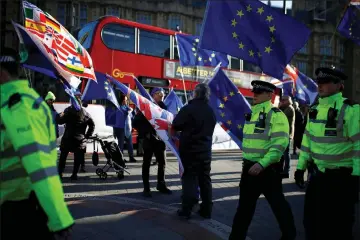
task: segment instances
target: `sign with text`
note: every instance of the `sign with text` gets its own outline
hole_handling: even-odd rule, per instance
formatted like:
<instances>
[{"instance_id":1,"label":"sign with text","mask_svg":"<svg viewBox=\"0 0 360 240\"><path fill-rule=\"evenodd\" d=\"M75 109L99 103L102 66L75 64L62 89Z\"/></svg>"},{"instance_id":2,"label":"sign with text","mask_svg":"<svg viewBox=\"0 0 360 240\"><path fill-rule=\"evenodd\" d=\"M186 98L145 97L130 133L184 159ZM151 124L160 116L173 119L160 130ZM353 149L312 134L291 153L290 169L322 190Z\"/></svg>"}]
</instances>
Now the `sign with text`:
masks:
<instances>
[{"instance_id":1,"label":"sign with text","mask_svg":"<svg viewBox=\"0 0 360 240\"><path fill-rule=\"evenodd\" d=\"M202 82L206 80L210 80L214 73L213 70L215 69L212 67L205 67L201 66L195 67L184 67L180 66L179 62L169 61L165 60L164 69L164 78L171 78L182 79L182 73L185 80L189 80ZM273 77L265 76L261 76L257 74L254 74L225 69L224 70L225 73L234 84L239 87L244 88L251 89L251 81L260 79L266 81L270 81Z\"/></svg>"}]
</instances>

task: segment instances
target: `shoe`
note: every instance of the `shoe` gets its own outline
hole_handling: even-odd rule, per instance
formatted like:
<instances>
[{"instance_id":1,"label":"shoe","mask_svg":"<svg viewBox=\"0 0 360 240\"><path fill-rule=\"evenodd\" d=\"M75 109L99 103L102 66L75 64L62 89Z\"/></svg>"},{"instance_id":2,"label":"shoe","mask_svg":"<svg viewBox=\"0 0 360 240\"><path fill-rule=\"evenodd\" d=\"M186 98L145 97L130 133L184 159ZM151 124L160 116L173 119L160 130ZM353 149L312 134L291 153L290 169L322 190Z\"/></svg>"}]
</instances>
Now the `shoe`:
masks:
<instances>
[{"instance_id":1,"label":"shoe","mask_svg":"<svg viewBox=\"0 0 360 240\"><path fill-rule=\"evenodd\" d=\"M190 219L191 215L191 212L183 210L184 209L181 209L177 210L177 215L180 217L182 217L186 219L186 220Z\"/></svg>"},{"instance_id":2,"label":"shoe","mask_svg":"<svg viewBox=\"0 0 360 240\"><path fill-rule=\"evenodd\" d=\"M86 166L82 166L80 170L80 172L85 173L86 172L85 167Z\"/></svg>"},{"instance_id":3,"label":"shoe","mask_svg":"<svg viewBox=\"0 0 360 240\"><path fill-rule=\"evenodd\" d=\"M133 162L134 163L138 161L133 157L130 157L130 158L129 162Z\"/></svg>"},{"instance_id":4,"label":"shoe","mask_svg":"<svg viewBox=\"0 0 360 240\"><path fill-rule=\"evenodd\" d=\"M157 165L157 162L155 161L156 162L152 162L152 165Z\"/></svg>"},{"instance_id":5,"label":"shoe","mask_svg":"<svg viewBox=\"0 0 360 240\"><path fill-rule=\"evenodd\" d=\"M282 179L289 178L289 173L281 173L281 175Z\"/></svg>"},{"instance_id":6,"label":"shoe","mask_svg":"<svg viewBox=\"0 0 360 240\"><path fill-rule=\"evenodd\" d=\"M71 175L70 179L73 180L78 180L78 176L76 175Z\"/></svg>"},{"instance_id":7,"label":"shoe","mask_svg":"<svg viewBox=\"0 0 360 240\"><path fill-rule=\"evenodd\" d=\"M148 198L151 197L152 197L151 191L149 190L144 190L143 192L143 196Z\"/></svg>"},{"instance_id":8,"label":"shoe","mask_svg":"<svg viewBox=\"0 0 360 240\"><path fill-rule=\"evenodd\" d=\"M209 213L200 208L198 212L197 211L198 215L199 215L204 218L207 219L211 219L211 213Z\"/></svg>"},{"instance_id":9,"label":"shoe","mask_svg":"<svg viewBox=\"0 0 360 240\"><path fill-rule=\"evenodd\" d=\"M169 190L165 184L158 184L156 189L160 192L164 194L172 194L172 191L170 189Z\"/></svg>"}]
</instances>

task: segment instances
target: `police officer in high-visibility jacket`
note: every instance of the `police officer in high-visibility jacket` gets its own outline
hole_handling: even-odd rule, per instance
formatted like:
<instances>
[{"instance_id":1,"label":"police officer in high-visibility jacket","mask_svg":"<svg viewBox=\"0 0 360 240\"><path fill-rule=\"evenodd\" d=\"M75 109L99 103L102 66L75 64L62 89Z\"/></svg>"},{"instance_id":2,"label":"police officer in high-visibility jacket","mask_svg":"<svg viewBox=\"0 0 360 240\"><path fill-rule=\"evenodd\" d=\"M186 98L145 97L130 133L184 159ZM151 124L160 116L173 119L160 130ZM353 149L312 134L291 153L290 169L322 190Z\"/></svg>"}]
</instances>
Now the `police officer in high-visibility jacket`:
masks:
<instances>
[{"instance_id":1,"label":"police officer in high-visibility jacket","mask_svg":"<svg viewBox=\"0 0 360 240\"><path fill-rule=\"evenodd\" d=\"M0 55L1 116L0 121L0 176L1 182L0 186L1 222L1 239L54 239L67 239L71 234L71 226L75 223L64 200L64 195L56 165L57 155L55 126L52 119L52 114L46 103L34 90L30 88L27 80L19 79L19 64L18 55L14 50L6 49Z\"/></svg>"},{"instance_id":2,"label":"police officer in high-visibility jacket","mask_svg":"<svg viewBox=\"0 0 360 240\"><path fill-rule=\"evenodd\" d=\"M342 96L343 82L348 78L345 74L333 68L318 68L316 71L318 87L319 100L318 104L312 107L309 112L309 119L303 137L300 156L295 174L296 183L302 188L304 184L304 172L309 164L314 165L310 180L305 197L304 218L304 226L306 230L307 239L337 239L348 240L352 239L352 230L355 204L358 196L358 187L360 172L360 105L353 102L347 99Z\"/></svg>"},{"instance_id":3,"label":"police officer in high-visibility jacket","mask_svg":"<svg viewBox=\"0 0 360 240\"><path fill-rule=\"evenodd\" d=\"M232 231L229 239L234 240L245 240L249 226L255 211L257 200L261 194L264 194L270 205L282 230L282 240L295 239L296 235L296 231L293 216L289 205L284 196L282 189L282 176L281 178L282 167L280 163L280 159L289 143L289 124L285 114L278 109L274 107L270 101L275 90L276 86L268 82L255 80L251 83L253 87L254 97L254 105L252 108L252 113L245 116L246 120L243 132L244 136L242 145L243 155L243 167L240 184L240 196L237 211L233 221Z\"/></svg>"}]
</instances>

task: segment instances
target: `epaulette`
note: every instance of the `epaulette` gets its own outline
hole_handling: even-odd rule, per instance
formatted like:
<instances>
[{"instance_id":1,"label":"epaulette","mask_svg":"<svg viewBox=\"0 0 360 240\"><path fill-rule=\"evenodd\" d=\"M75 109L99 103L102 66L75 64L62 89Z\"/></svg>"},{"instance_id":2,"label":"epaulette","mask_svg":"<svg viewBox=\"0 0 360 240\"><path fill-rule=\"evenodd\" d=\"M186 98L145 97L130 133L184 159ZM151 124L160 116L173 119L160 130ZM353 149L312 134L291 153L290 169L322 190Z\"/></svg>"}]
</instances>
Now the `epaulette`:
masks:
<instances>
[{"instance_id":1,"label":"epaulette","mask_svg":"<svg viewBox=\"0 0 360 240\"><path fill-rule=\"evenodd\" d=\"M359 104L359 103L349 99L346 99L342 102L345 104L350 105L348 106L353 106Z\"/></svg>"},{"instance_id":2,"label":"epaulette","mask_svg":"<svg viewBox=\"0 0 360 240\"><path fill-rule=\"evenodd\" d=\"M8 103L8 107L9 109L21 101L21 95L18 93L16 93L12 95L9 98Z\"/></svg>"},{"instance_id":3,"label":"epaulette","mask_svg":"<svg viewBox=\"0 0 360 240\"><path fill-rule=\"evenodd\" d=\"M279 108L275 107L274 107L270 109L273 111L276 112L282 112Z\"/></svg>"}]
</instances>

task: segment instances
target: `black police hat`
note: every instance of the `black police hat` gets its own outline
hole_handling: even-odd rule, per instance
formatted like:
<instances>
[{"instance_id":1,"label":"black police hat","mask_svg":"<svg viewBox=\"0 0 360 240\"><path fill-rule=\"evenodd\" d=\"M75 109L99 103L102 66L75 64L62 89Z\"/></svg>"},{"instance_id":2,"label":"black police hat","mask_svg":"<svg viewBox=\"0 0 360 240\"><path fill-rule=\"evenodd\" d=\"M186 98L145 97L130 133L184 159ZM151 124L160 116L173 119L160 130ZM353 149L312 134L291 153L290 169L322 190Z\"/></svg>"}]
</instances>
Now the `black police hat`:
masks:
<instances>
[{"instance_id":1,"label":"black police hat","mask_svg":"<svg viewBox=\"0 0 360 240\"><path fill-rule=\"evenodd\" d=\"M3 63L8 63L12 62L14 63L18 63L20 59L19 54L17 51L11 48L2 48L0 52L0 62Z\"/></svg>"},{"instance_id":2,"label":"black police hat","mask_svg":"<svg viewBox=\"0 0 360 240\"><path fill-rule=\"evenodd\" d=\"M252 92L258 93L265 92L271 92L271 93L275 92L276 86L273 84L272 83L260 80L253 80L251 83L251 84L253 87Z\"/></svg>"},{"instance_id":3,"label":"black police hat","mask_svg":"<svg viewBox=\"0 0 360 240\"><path fill-rule=\"evenodd\" d=\"M338 83L346 80L347 79L347 75L340 71L335 69L334 67L330 68L324 67L319 67L321 68L317 68L315 72L316 76L316 82L319 83L327 83L331 82Z\"/></svg>"}]
</instances>

